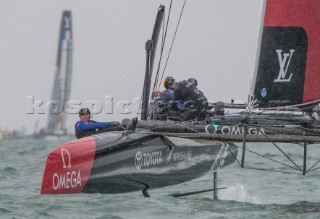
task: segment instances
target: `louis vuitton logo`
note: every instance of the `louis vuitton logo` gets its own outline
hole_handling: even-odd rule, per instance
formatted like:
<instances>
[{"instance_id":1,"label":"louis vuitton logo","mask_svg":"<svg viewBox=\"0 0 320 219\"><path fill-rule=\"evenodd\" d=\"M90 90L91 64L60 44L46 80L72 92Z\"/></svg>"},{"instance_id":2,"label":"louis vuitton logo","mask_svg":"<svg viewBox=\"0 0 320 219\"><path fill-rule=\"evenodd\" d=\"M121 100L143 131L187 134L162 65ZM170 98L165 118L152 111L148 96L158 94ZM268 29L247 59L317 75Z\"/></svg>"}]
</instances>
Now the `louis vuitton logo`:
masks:
<instances>
[{"instance_id":1,"label":"louis vuitton logo","mask_svg":"<svg viewBox=\"0 0 320 219\"><path fill-rule=\"evenodd\" d=\"M290 52L291 53L283 53L283 57L282 54L282 50L276 50L277 54L278 54L278 58L280 67L279 73L277 79L274 80L274 82L291 82L292 72L289 77L286 77L288 68L290 64L291 59L295 50L291 49Z\"/></svg>"}]
</instances>

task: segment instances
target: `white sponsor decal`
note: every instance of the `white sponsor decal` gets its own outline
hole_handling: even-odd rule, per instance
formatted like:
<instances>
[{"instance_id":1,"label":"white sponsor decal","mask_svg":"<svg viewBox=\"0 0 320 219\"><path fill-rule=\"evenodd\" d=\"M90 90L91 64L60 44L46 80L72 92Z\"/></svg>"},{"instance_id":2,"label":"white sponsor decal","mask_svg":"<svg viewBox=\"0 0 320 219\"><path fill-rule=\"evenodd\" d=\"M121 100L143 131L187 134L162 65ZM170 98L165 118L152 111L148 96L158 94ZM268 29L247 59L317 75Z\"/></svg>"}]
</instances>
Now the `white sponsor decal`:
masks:
<instances>
[{"instance_id":1,"label":"white sponsor decal","mask_svg":"<svg viewBox=\"0 0 320 219\"><path fill-rule=\"evenodd\" d=\"M176 152L172 154L172 160L173 162L177 161L190 160L191 160L192 153L191 150L186 151L188 152L183 151L179 152Z\"/></svg>"},{"instance_id":2,"label":"white sponsor decal","mask_svg":"<svg viewBox=\"0 0 320 219\"><path fill-rule=\"evenodd\" d=\"M228 134L239 135L243 135L244 131L243 127L237 126L223 126L220 128L221 134ZM262 127L258 129L259 128L253 127L249 127L248 130L247 134L252 135L256 135L265 134L265 132L263 128ZM215 126L211 126L214 130L214 134L216 134L218 130L218 126L216 124ZM210 126L209 124L206 128L206 132L209 133L208 128Z\"/></svg>"},{"instance_id":3,"label":"white sponsor decal","mask_svg":"<svg viewBox=\"0 0 320 219\"><path fill-rule=\"evenodd\" d=\"M64 169L68 167L69 169L71 166L71 158L70 154L66 149L62 148L61 151L61 155L63 166ZM68 166L66 164L65 157L64 159L64 154L67 154L68 160L67 162Z\"/></svg>"},{"instance_id":4,"label":"white sponsor decal","mask_svg":"<svg viewBox=\"0 0 320 219\"><path fill-rule=\"evenodd\" d=\"M54 173L52 183L53 181L53 188L54 190L65 189L80 187L81 187L81 175L80 170L76 171L75 170L69 171L71 167L71 157L69 151L62 147L61 152L62 166L65 171L66 168L66 171L58 174L59 173Z\"/></svg>"},{"instance_id":5,"label":"white sponsor decal","mask_svg":"<svg viewBox=\"0 0 320 219\"><path fill-rule=\"evenodd\" d=\"M291 53L283 53L283 57L282 54L282 50L276 50L276 51L278 55L279 62L280 68L279 73L277 79L274 80L274 82L289 82L291 81L292 73L290 74L289 78L286 77L287 71L290 64L291 59L293 54L295 50L291 49L290 52ZM287 62L287 58L289 57L289 59Z\"/></svg>"},{"instance_id":6,"label":"white sponsor decal","mask_svg":"<svg viewBox=\"0 0 320 219\"><path fill-rule=\"evenodd\" d=\"M53 178L53 186L54 190L63 189L75 188L79 186L80 188L81 186L81 175L79 170L78 173L76 171L68 172L70 171L66 172L58 174L59 173L54 173Z\"/></svg>"},{"instance_id":7,"label":"white sponsor decal","mask_svg":"<svg viewBox=\"0 0 320 219\"><path fill-rule=\"evenodd\" d=\"M158 164L162 164L162 151L156 151L143 153L140 151L138 151L135 156L135 165L136 169L147 168L145 167L160 165Z\"/></svg>"},{"instance_id":8,"label":"white sponsor decal","mask_svg":"<svg viewBox=\"0 0 320 219\"><path fill-rule=\"evenodd\" d=\"M172 158L173 150L174 152L174 147L172 147L171 151L169 147L168 146L167 151L168 156L166 162L166 163L170 163Z\"/></svg>"}]
</instances>

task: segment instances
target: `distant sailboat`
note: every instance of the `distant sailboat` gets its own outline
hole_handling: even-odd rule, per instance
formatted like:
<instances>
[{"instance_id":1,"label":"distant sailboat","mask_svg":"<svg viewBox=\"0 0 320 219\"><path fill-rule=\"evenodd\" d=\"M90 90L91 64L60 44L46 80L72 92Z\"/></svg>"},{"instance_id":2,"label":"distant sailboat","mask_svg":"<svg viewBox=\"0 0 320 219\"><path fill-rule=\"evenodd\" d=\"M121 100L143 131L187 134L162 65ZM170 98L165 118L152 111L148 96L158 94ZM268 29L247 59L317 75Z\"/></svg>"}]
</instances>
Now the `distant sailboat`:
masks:
<instances>
[{"instance_id":1,"label":"distant sailboat","mask_svg":"<svg viewBox=\"0 0 320 219\"><path fill-rule=\"evenodd\" d=\"M51 106L49 110L49 116L46 128L42 129L36 136L49 136L47 135L60 136L67 135L67 131L66 124L67 114L63 111L64 107L69 100L70 96L71 88L73 48L73 44L72 23L71 11L63 11L62 16L60 28L58 46L58 50L56 64L56 69L53 88L52 92L52 96L51 100L52 102Z\"/></svg>"}]
</instances>

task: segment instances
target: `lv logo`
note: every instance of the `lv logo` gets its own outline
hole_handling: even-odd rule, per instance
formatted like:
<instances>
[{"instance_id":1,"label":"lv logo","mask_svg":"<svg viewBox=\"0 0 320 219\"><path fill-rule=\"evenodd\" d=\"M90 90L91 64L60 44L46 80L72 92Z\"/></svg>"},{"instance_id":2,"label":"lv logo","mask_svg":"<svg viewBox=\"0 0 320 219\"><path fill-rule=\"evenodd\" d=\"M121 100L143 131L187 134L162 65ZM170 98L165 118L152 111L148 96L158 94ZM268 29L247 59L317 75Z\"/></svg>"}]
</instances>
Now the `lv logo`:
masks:
<instances>
[{"instance_id":1,"label":"lv logo","mask_svg":"<svg viewBox=\"0 0 320 219\"><path fill-rule=\"evenodd\" d=\"M279 61L280 69L277 79L274 80L274 82L291 82L292 72L289 77L286 77L288 68L290 64L291 59L295 50L291 49L293 50L290 50L290 53L283 53L283 57L282 54L282 50L276 50L276 53L277 51Z\"/></svg>"}]
</instances>

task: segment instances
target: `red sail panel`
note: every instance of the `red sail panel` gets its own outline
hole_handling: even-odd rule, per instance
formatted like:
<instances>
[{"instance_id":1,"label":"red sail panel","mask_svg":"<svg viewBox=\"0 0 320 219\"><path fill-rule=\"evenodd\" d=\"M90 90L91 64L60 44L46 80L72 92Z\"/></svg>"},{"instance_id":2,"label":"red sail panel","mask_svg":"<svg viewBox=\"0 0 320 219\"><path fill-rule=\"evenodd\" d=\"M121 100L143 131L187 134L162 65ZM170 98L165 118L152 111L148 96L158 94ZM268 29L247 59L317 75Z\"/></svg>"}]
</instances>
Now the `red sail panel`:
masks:
<instances>
[{"instance_id":1,"label":"red sail panel","mask_svg":"<svg viewBox=\"0 0 320 219\"><path fill-rule=\"evenodd\" d=\"M96 145L95 141L92 137L88 137L69 142L58 147L51 152L48 156L43 176L41 190L41 194L54 194L77 193L81 192L90 176L96 150Z\"/></svg>"},{"instance_id":2,"label":"red sail panel","mask_svg":"<svg viewBox=\"0 0 320 219\"><path fill-rule=\"evenodd\" d=\"M307 35L308 43L308 47L306 64L304 88L303 103L315 101L320 99L320 0L267 0L264 23L264 26L275 27L300 27L304 29Z\"/></svg>"}]
</instances>

